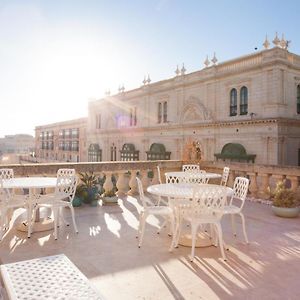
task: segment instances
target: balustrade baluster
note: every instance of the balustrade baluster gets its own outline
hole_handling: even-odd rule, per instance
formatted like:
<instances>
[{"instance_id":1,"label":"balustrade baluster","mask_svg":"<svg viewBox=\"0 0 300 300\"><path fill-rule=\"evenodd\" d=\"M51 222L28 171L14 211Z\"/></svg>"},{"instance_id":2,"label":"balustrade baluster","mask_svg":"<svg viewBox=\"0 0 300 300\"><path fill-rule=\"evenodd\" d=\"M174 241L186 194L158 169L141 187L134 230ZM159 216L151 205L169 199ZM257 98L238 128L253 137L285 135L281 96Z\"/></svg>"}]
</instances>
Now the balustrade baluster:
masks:
<instances>
[{"instance_id":1,"label":"balustrade baluster","mask_svg":"<svg viewBox=\"0 0 300 300\"><path fill-rule=\"evenodd\" d=\"M132 170L131 173L131 175L129 183L130 190L128 192L129 195L133 195L137 193L137 179L136 181L137 172L136 170Z\"/></svg>"},{"instance_id":2,"label":"balustrade baluster","mask_svg":"<svg viewBox=\"0 0 300 300\"><path fill-rule=\"evenodd\" d=\"M260 176L262 179L261 185L259 189L258 194L259 197L265 199L269 199L270 197L269 188L270 182L269 184L270 179L269 181L271 175L269 174L260 174Z\"/></svg>"},{"instance_id":3,"label":"balustrade baluster","mask_svg":"<svg viewBox=\"0 0 300 300\"><path fill-rule=\"evenodd\" d=\"M142 170L141 173L142 177L141 180L144 192L145 190L146 192L146 190L149 185L148 170Z\"/></svg>"},{"instance_id":4,"label":"balustrade baluster","mask_svg":"<svg viewBox=\"0 0 300 300\"><path fill-rule=\"evenodd\" d=\"M291 181L291 188L293 191L297 191L297 190L299 186L299 177L297 176L287 176L285 177Z\"/></svg>"},{"instance_id":5,"label":"balustrade baluster","mask_svg":"<svg viewBox=\"0 0 300 300\"><path fill-rule=\"evenodd\" d=\"M128 177L126 176L127 172L128 171L119 171L118 174L118 178L116 184L118 191L117 190L117 195L120 196L124 195L128 192L129 188L128 183Z\"/></svg>"},{"instance_id":6,"label":"balustrade baluster","mask_svg":"<svg viewBox=\"0 0 300 300\"><path fill-rule=\"evenodd\" d=\"M256 197L257 195L258 190L257 181L257 174L255 173L248 173L248 174L250 178L250 182L249 191L251 192L251 196Z\"/></svg>"},{"instance_id":7,"label":"balustrade baluster","mask_svg":"<svg viewBox=\"0 0 300 300\"><path fill-rule=\"evenodd\" d=\"M107 172L106 170L105 174L106 178L104 184L103 183L103 187L105 191L106 192L107 192L113 189L113 183L111 177L112 179L112 172Z\"/></svg>"}]
</instances>

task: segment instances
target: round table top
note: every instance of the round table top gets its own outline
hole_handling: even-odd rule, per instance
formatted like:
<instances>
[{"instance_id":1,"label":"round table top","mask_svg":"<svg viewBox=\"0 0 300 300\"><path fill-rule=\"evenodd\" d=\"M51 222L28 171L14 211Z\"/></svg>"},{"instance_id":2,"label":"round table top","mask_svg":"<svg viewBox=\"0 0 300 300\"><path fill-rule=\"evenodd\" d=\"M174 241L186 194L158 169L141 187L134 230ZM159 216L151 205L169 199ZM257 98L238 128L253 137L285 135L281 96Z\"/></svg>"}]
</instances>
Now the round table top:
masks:
<instances>
[{"instance_id":1,"label":"round table top","mask_svg":"<svg viewBox=\"0 0 300 300\"><path fill-rule=\"evenodd\" d=\"M5 179L2 181L3 187L4 188L10 189L15 188L43 188L54 187L56 186L57 178L55 177L18 177L20 178Z\"/></svg>"},{"instance_id":2,"label":"round table top","mask_svg":"<svg viewBox=\"0 0 300 300\"><path fill-rule=\"evenodd\" d=\"M189 199L193 198L193 189L195 186L195 184L175 184L169 183L171 184L162 184L152 185L147 188L147 191L152 194L165 197L178 198L184 198ZM215 186L216 188L221 187L219 188L224 188L223 186L212 184L200 184L196 187ZM229 187L225 187L227 192L227 196L232 196L233 192L233 189Z\"/></svg>"},{"instance_id":3,"label":"round table top","mask_svg":"<svg viewBox=\"0 0 300 300\"><path fill-rule=\"evenodd\" d=\"M166 172L165 175L168 176L176 177L181 178L188 177L186 176L192 175L193 177L197 176L198 173L199 175L200 176L204 176L209 179L220 178L223 176L221 175L216 173L212 173L206 172L205 174L195 171L191 172L185 171L187 172L181 171L178 171L174 172Z\"/></svg>"}]
</instances>

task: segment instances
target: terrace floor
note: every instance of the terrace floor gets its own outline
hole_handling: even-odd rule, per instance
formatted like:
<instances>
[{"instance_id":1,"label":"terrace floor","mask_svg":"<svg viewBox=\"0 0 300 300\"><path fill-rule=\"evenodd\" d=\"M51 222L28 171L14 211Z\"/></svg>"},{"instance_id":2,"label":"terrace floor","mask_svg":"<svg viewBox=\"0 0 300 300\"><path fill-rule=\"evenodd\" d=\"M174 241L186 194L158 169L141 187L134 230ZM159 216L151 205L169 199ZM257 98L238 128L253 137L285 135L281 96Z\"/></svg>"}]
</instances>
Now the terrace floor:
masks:
<instances>
[{"instance_id":1,"label":"terrace floor","mask_svg":"<svg viewBox=\"0 0 300 300\"><path fill-rule=\"evenodd\" d=\"M69 257L107 299L165 299L300 299L300 218L292 219L283 219L273 215L269 205L251 202L246 202L245 213L250 244L246 245L243 240L239 217L237 226L238 234L236 238L231 235L230 218L226 217L223 221L224 239L230 247L225 263L220 257L220 249L215 247L196 248L196 258L192 264L189 259L190 248L181 246L172 253L168 252L171 239L165 229L158 235L156 230L161 221L155 218L149 218L142 248L137 248L136 231L138 223L138 211L140 204L136 198L127 196L119 200L119 206L104 206L95 207L85 206L76 208L76 218L80 234L75 234L72 227L60 226L59 239L55 242L52 231L34 233L30 239L26 239L26 233L19 232L13 227L5 236L0 245L0 258L2 263L6 263L63 253ZM70 212L66 208L65 212L68 217Z\"/></svg>"}]
</instances>

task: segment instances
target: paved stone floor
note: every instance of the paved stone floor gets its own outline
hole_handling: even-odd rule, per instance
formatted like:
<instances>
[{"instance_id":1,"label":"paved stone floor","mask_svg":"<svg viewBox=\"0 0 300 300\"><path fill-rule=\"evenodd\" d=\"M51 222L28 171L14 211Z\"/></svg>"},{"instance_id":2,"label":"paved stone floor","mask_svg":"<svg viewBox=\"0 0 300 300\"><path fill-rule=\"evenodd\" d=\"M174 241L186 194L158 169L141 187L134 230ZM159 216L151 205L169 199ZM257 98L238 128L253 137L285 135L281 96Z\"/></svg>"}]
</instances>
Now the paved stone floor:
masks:
<instances>
[{"instance_id":1,"label":"paved stone floor","mask_svg":"<svg viewBox=\"0 0 300 300\"><path fill-rule=\"evenodd\" d=\"M192 264L189 259L190 248L181 246L172 253L167 252L171 241L165 229L159 235L155 233L162 220L153 217L149 219L142 248L137 247L136 233L140 203L134 197L125 197L119 200L120 206L91 207L85 206L76 209L76 218L80 234L75 234L72 227L60 226L59 231L59 239L55 242L52 231L34 233L30 239L26 239L26 234L18 231L13 226L0 244L0 260L4 263L63 253L69 257L107 299L120 299L124 300L145 299L300 299L300 218L292 219L283 219L272 215L271 206L247 201L245 208L245 213L250 244L245 245L241 231L240 220L237 219L238 234L236 238L232 236L229 217L224 218L223 223L224 237L230 248L226 253L228 259L225 263L220 257L220 250L214 246L196 249L196 258ZM69 212L67 208L64 213L69 217Z\"/></svg>"}]
</instances>

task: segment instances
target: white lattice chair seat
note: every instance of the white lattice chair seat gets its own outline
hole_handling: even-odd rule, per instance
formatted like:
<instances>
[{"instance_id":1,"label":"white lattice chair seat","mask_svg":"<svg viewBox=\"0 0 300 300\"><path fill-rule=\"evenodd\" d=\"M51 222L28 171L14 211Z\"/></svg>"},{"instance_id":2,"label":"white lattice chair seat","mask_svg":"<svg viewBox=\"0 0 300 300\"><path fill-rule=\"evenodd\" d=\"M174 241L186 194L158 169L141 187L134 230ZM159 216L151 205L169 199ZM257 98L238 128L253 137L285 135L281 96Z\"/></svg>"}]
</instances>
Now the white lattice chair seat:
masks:
<instances>
[{"instance_id":1,"label":"white lattice chair seat","mask_svg":"<svg viewBox=\"0 0 300 300\"><path fill-rule=\"evenodd\" d=\"M66 300L70 299L75 300L99 300L104 299L90 284L87 279L65 255L58 255L46 257L4 265L1 266L1 272L8 293L11 299L25 300L26 299L47 299Z\"/></svg>"},{"instance_id":2,"label":"white lattice chair seat","mask_svg":"<svg viewBox=\"0 0 300 300\"><path fill-rule=\"evenodd\" d=\"M224 212L225 214L234 213L239 213L241 209L238 207L233 205L229 205L224 207Z\"/></svg>"}]
</instances>

